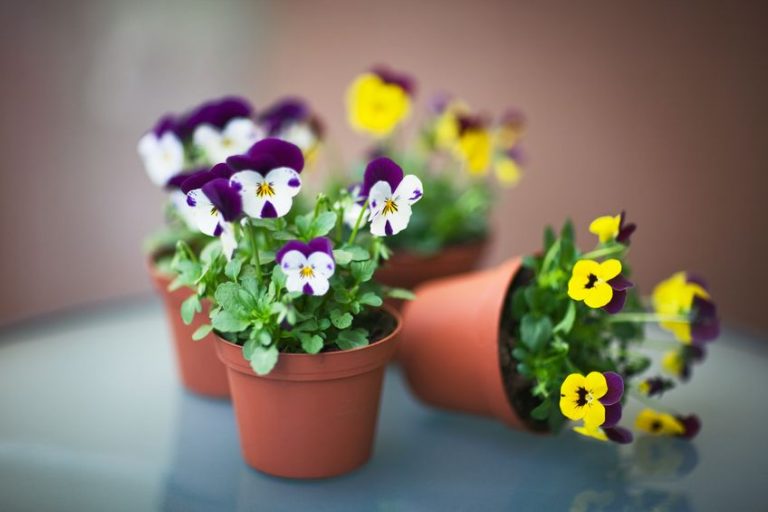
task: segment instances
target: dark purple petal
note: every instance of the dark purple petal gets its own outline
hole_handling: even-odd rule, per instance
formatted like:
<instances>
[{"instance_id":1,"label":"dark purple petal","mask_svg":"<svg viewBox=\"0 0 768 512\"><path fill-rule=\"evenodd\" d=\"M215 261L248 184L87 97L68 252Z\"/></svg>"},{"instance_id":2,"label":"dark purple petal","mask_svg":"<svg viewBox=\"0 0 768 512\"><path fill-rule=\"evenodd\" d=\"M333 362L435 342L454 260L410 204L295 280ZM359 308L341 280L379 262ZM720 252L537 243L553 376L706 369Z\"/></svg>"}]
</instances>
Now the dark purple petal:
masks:
<instances>
[{"instance_id":1,"label":"dark purple petal","mask_svg":"<svg viewBox=\"0 0 768 512\"><path fill-rule=\"evenodd\" d=\"M229 179L235 171L229 166L223 162L215 165L211 168L210 172L216 177Z\"/></svg>"},{"instance_id":2,"label":"dark purple petal","mask_svg":"<svg viewBox=\"0 0 768 512\"><path fill-rule=\"evenodd\" d=\"M270 201L266 201L263 206L261 213L261 218L276 218L277 214L276 210L274 206Z\"/></svg>"},{"instance_id":3,"label":"dark purple petal","mask_svg":"<svg viewBox=\"0 0 768 512\"><path fill-rule=\"evenodd\" d=\"M367 165L360 194L362 197L367 198L372 187L380 181L386 181L389 185L393 193L402 180L404 175L402 169L393 161L386 157L381 157L373 160Z\"/></svg>"},{"instance_id":4,"label":"dark purple petal","mask_svg":"<svg viewBox=\"0 0 768 512\"><path fill-rule=\"evenodd\" d=\"M202 192L206 195L213 205L222 215L226 221L231 222L235 221L242 213L242 199L239 192L230 185L228 180L223 178L217 178L203 185Z\"/></svg>"},{"instance_id":5,"label":"dark purple petal","mask_svg":"<svg viewBox=\"0 0 768 512\"><path fill-rule=\"evenodd\" d=\"M636 224L632 223L625 225L626 214L623 210L620 215L619 232L616 237L616 241L625 245L630 246L630 238L636 229Z\"/></svg>"},{"instance_id":6,"label":"dark purple petal","mask_svg":"<svg viewBox=\"0 0 768 512\"><path fill-rule=\"evenodd\" d=\"M605 421L602 426L604 429L613 427L618 424L621 419L622 415L622 407L620 403L614 403L614 404L605 406Z\"/></svg>"},{"instance_id":7,"label":"dark purple petal","mask_svg":"<svg viewBox=\"0 0 768 512\"><path fill-rule=\"evenodd\" d=\"M687 416L677 416L676 419L681 422L684 428L684 432L680 436L684 438L691 439L695 437L699 432L701 428L701 422L697 415L689 415Z\"/></svg>"},{"instance_id":8,"label":"dark purple petal","mask_svg":"<svg viewBox=\"0 0 768 512\"><path fill-rule=\"evenodd\" d=\"M312 295L313 293L313 289L310 285L309 283L305 283L303 287L302 292L307 295Z\"/></svg>"},{"instance_id":9,"label":"dark purple petal","mask_svg":"<svg viewBox=\"0 0 768 512\"><path fill-rule=\"evenodd\" d=\"M661 395L666 391L674 387L674 382L668 379L658 376L645 379L645 381L648 386L647 394L650 396Z\"/></svg>"},{"instance_id":10,"label":"dark purple petal","mask_svg":"<svg viewBox=\"0 0 768 512\"><path fill-rule=\"evenodd\" d=\"M615 314L621 311L625 303L626 299L627 292L624 290L614 290L613 295L609 303L605 306L602 309L610 314Z\"/></svg>"},{"instance_id":11,"label":"dark purple petal","mask_svg":"<svg viewBox=\"0 0 768 512\"><path fill-rule=\"evenodd\" d=\"M488 125L488 121L487 117L481 114L466 114L458 116L458 130L460 135L463 135L466 131L473 130L482 130L486 129Z\"/></svg>"},{"instance_id":12,"label":"dark purple petal","mask_svg":"<svg viewBox=\"0 0 768 512\"><path fill-rule=\"evenodd\" d=\"M396 85L403 89L409 96L414 96L415 92L415 83L411 76L396 72L385 66L380 65L375 67L370 71L377 75L383 82Z\"/></svg>"},{"instance_id":13,"label":"dark purple petal","mask_svg":"<svg viewBox=\"0 0 768 512\"><path fill-rule=\"evenodd\" d=\"M200 168L193 170L187 171L177 174L169 179L165 186L166 189L171 190L181 190L182 185L187 179L200 172L207 172L208 168Z\"/></svg>"},{"instance_id":14,"label":"dark purple petal","mask_svg":"<svg viewBox=\"0 0 768 512\"><path fill-rule=\"evenodd\" d=\"M624 382L622 377L618 373L609 371L603 373L607 383L608 391L604 396L600 398L600 402L604 405L611 405L617 403L622 398L624 390Z\"/></svg>"},{"instance_id":15,"label":"dark purple petal","mask_svg":"<svg viewBox=\"0 0 768 512\"><path fill-rule=\"evenodd\" d=\"M307 247L309 251L308 256L313 253L317 252L321 252L325 253L333 259L333 246L331 240L325 237L317 237L310 241Z\"/></svg>"},{"instance_id":16,"label":"dark purple petal","mask_svg":"<svg viewBox=\"0 0 768 512\"><path fill-rule=\"evenodd\" d=\"M207 170L202 170L193 173L181 183L180 188L186 194L193 190L200 189L207 183L218 177Z\"/></svg>"},{"instance_id":17,"label":"dark purple petal","mask_svg":"<svg viewBox=\"0 0 768 512\"><path fill-rule=\"evenodd\" d=\"M264 175L275 168L288 167L299 173L303 170L304 160L301 149L289 142L274 138L268 138L257 142L243 155L233 156L227 159L227 164L236 171L251 170Z\"/></svg>"},{"instance_id":18,"label":"dark purple petal","mask_svg":"<svg viewBox=\"0 0 768 512\"><path fill-rule=\"evenodd\" d=\"M627 444L632 442L633 436L631 432L627 429L619 426L608 428L603 428L604 432L610 441L622 444Z\"/></svg>"},{"instance_id":19,"label":"dark purple petal","mask_svg":"<svg viewBox=\"0 0 768 512\"><path fill-rule=\"evenodd\" d=\"M271 136L275 136L284 128L292 124L306 121L310 114L309 108L302 99L289 97L280 100L274 104L261 114L258 119L259 123L265 128L267 135Z\"/></svg>"},{"instance_id":20,"label":"dark purple petal","mask_svg":"<svg viewBox=\"0 0 768 512\"><path fill-rule=\"evenodd\" d=\"M386 220L385 223L385 234L386 236L390 236L393 234L393 230L391 224L389 220Z\"/></svg>"},{"instance_id":21,"label":"dark purple petal","mask_svg":"<svg viewBox=\"0 0 768 512\"><path fill-rule=\"evenodd\" d=\"M297 240L293 240L288 242L280 249L276 252L275 258L278 264L282 264L282 260L287 253L291 251L298 251L306 257L308 257L312 252L307 244Z\"/></svg>"},{"instance_id":22,"label":"dark purple petal","mask_svg":"<svg viewBox=\"0 0 768 512\"><path fill-rule=\"evenodd\" d=\"M608 283L614 290L618 291L622 291L630 288L634 286L632 282L625 278L621 274L608 281Z\"/></svg>"},{"instance_id":23,"label":"dark purple petal","mask_svg":"<svg viewBox=\"0 0 768 512\"><path fill-rule=\"evenodd\" d=\"M718 318L716 305L710 300L697 296L693 298L692 309L691 336L693 342L699 343L700 342L711 341L717 338L720 332L720 323Z\"/></svg>"},{"instance_id":24,"label":"dark purple petal","mask_svg":"<svg viewBox=\"0 0 768 512\"><path fill-rule=\"evenodd\" d=\"M176 133L178 128L177 123L175 116L170 114L166 114L158 120L151 130L157 137L160 137L167 132L171 132Z\"/></svg>"},{"instance_id":25,"label":"dark purple petal","mask_svg":"<svg viewBox=\"0 0 768 512\"><path fill-rule=\"evenodd\" d=\"M697 284L705 290L710 291L707 282L700 276L694 274L686 273L686 280L688 283Z\"/></svg>"},{"instance_id":26,"label":"dark purple petal","mask_svg":"<svg viewBox=\"0 0 768 512\"><path fill-rule=\"evenodd\" d=\"M230 120L237 118L247 118L251 117L253 113L253 109L249 102L243 98L234 96L230 96L204 103L188 112L181 121L179 130L184 138L192 136L195 129L202 124L208 124L220 129L224 128Z\"/></svg>"},{"instance_id":27,"label":"dark purple petal","mask_svg":"<svg viewBox=\"0 0 768 512\"><path fill-rule=\"evenodd\" d=\"M220 223L218 224L217 224L214 230L213 236L217 237L221 235L223 232L223 227Z\"/></svg>"}]
</instances>

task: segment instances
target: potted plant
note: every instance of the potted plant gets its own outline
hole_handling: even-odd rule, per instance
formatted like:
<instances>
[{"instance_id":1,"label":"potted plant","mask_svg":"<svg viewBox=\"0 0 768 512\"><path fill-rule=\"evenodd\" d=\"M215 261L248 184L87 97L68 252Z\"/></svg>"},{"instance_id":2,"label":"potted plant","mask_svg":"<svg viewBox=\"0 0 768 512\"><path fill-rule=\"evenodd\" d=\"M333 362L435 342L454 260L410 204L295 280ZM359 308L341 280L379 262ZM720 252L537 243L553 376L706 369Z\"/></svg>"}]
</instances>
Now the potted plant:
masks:
<instances>
[{"instance_id":1,"label":"potted plant","mask_svg":"<svg viewBox=\"0 0 768 512\"><path fill-rule=\"evenodd\" d=\"M535 255L511 260L495 268L427 283L415 291L418 299L406 305L399 358L412 391L423 401L440 407L496 417L513 427L542 432L557 432L568 419L583 422L574 429L581 434L604 440L629 442L633 435L619 424L623 404L630 396L648 405L635 420L636 428L653 433L693 437L701 426L697 417L668 411L654 399L690 377L692 366L703 359L707 344L719 335L719 319L709 290L702 280L682 272L658 284L652 295L653 312L646 312L630 280L626 258L634 225L626 223L624 214L597 218L589 228L600 237L596 249L582 254L575 246L572 225L568 222L557 237L551 229L546 229L543 250ZM678 340L652 341L644 339L644 322L658 322ZM647 349L667 347L661 366L672 376L652 374Z\"/></svg>"},{"instance_id":2,"label":"potted plant","mask_svg":"<svg viewBox=\"0 0 768 512\"><path fill-rule=\"evenodd\" d=\"M356 130L373 138L375 143L368 153L372 156L389 156L404 163L408 168L420 170L420 176L430 193L414 213L408 231L393 236L390 243L395 251L392 259L379 270L378 278L386 283L407 288L430 279L459 273L473 269L481 258L489 241L489 213L496 197L494 193L495 184L487 178L493 169L497 182L504 186L514 186L521 177L522 154L520 143L524 128L524 118L517 110L510 110L493 123L489 117L473 111L463 101L443 95L437 96L432 102L417 138L409 143L401 144L400 128L411 114L415 92L415 83L411 77L383 67L377 67L355 78L347 93L347 108L350 125Z\"/></svg>"},{"instance_id":3,"label":"potted plant","mask_svg":"<svg viewBox=\"0 0 768 512\"><path fill-rule=\"evenodd\" d=\"M391 159L377 158L368 164L359 193L365 198L360 208L345 187L331 197L320 193L309 213L288 216L302 185L303 154L297 146L274 137L256 142L249 150L186 180L182 186L187 193L188 205L201 228L212 226L220 240L211 265L205 265L218 282L211 299L210 321L198 335L214 332L219 357L227 369L244 459L250 466L273 475L295 478L320 478L346 473L365 463L370 457L384 368L395 350L401 323L399 313L382 306L384 296L409 297L406 291L384 287L372 280L381 260L390 256L382 237L407 227L412 205L422 197L423 188L417 176L407 175ZM193 256L181 243L176 253L180 266L194 263ZM357 221L350 227L344 224L349 209L354 209ZM362 230L364 218L370 231Z\"/></svg>"},{"instance_id":4,"label":"potted plant","mask_svg":"<svg viewBox=\"0 0 768 512\"><path fill-rule=\"evenodd\" d=\"M209 280L216 272L201 274L202 266L214 264L215 233L209 229L200 230L191 210L187 206L187 196L181 185L188 178L207 171L214 165L235 154L243 152L255 142L269 135L293 140L309 154L315 154L320 141L321 132L318 121L302 101L291 98L281 100L257 117L248 100L232 96L206 102L184 113L164 115L138 142L138 152L152 182L167 192L167 228L149 239L146 244L148 267L156 288L163 301L174 344L174 349L182 382L186 388L198 394L215 397L229 397L226 371L216 358L213 336L202 336L203 317L195 317L195 311L210 308L205 289L214 289L215 283ZM183 263L174 258L174 249L179 243L188 256Z\"/></svg>"}]
</instances>

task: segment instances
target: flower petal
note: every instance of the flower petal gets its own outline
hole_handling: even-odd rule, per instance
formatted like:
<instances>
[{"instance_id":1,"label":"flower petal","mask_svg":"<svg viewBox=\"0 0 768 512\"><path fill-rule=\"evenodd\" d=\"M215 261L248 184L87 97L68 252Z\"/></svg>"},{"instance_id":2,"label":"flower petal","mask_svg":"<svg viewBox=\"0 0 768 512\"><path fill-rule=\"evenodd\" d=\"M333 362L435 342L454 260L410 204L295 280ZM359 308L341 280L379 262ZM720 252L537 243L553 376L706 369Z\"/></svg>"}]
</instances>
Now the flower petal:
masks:
<instances>
[{"instance_id":1,"label":"flower petal","mask_svg":"<svg viewBox=\"0 0 768 512\"><path fill-rule=\"evenodd\" d=\"M383 181L389 185L390 194L395 191L403 180L403 171L395 162L388 158L384 157L380 157L373 160L367 165L360 193L364 197L369 197L374 186Z\"/></svg>"},{"instance_id":2,"label":"flower petal","mask_svg":"<svg viewBox=\"0 0 768 512\"><path fill-rule=\"evenodd\" d=\"M608 428L613 427L621 420L622 412L622 407L620 403L614 403L614 404L605 406L605 420L601 427Z\"/></svg>"},{"instance_id":3,"label":"flower petal","mask_svg":"<svg viewBox=\"0 0 768 512\"><path fill-rule=\"evenodd\" d=\"M608 392L608 384L605 374L594 371L586 375L585 384L586 389L592 394L594 398L601 398Z\"/></svg>"},{"instance_id":4,"label":"flower petal","mask_svg":"<svg viewBox=\"0 0 768 512\"><path fill-rule=\"evenodd\" d=\"M623 308L626 300L627 292L623 290L620 291L614 290L610 301L603 308L607 313L611 314L615 314L621 311Z\"/></svg>"},{"instance_id":5,"label":"flower petal","mask_svg":"<svg viewBox=\"0 0 768 512\"><path fill-rule=\"evenodd\" d=\"M624 390L624 382L622 378L618 373L609 371L603 373L606 381L607 389L606 393L599 400L605 405L611 405L617 403L622 398Z\"/></svg>"},{"instance_id":6,"label":"flower petal","mask_svg":"<svg viewBox=\"0 0 768 512\"><path fill-rule=\"evenodd\" d=\"M628 429L618 426L610 428L604 428L603 430L606 436L610 441L615 442L619 444L627 444L633 442L633 434Z\"/></svg>"},{"instance_id":7,"label":"flower petal","mask_svg":"<svg viewBox=\"0 0 768 512\"><path fill-rule=\"evenodd\" d=\"M619 275L621 272L622 267L621 262L617 259L610 259L603 262L599 264L599 272L595 275L604 281L608 281Z\"/></svg>"},{"instance_id":8,"label":"flower petal","mask_svg":"<svg viewBox=\"0 0 768 512\"><path fill-rule=\"evenodd\" d=\"M305 279L305 285L303 288L303 292L310 295L319 296L325 295L329 289L329 283L328 279L320 275L316 275L316 276Z\"/></svg>"},{"instance_id":9,"label":"flower petal","mask_svg":"<svg viewBox=\"0 0 768 512\"><path fill-rule=\"evenodd\" d=\"M263 175L274 169L281 167L288 167L300 174L304 166L304 158L301 149L287 141L275 138L266 138L257 142L243 155L233 156L227 159L227 163L236 170L249 170L257 172Z\"/></svg>"},{"instance_id":10,"label":"flower petal","mask_svg":"<svg viewBox=\"0 0 768 512\"><path fill-rule=\"evenodd\" d=\"M316 275L320 276L327 281L334 273L335 267L335 263L332 257L330 257L327 253L318 251L311 254L308 259L308 263L311 267Z\"/></svg>"},{"instance_id":11,"label":"flower petal","mask_svg":"<svg viewBox=\"0 0 768 512\"><path fill-rule=\"evenodd\" d=\"M280 167L270 171L266 176L264 180L272 184L276 192L276 193L286 195L293 197L298 194L301 188L301 181L299 173L288 167Z\"/></svg>"},{"instance_id":12,"label":"flower petal","mask_svg":"<svg viewBox=\"0 0 768 512\"><path fill-rule=\"evenodd\" d=\"M403 179L394 192L393 196L396 202L404 201L408 201L409 204L413 204L419 201L423 195L423 185L419 178L414 175L406 175Z\"/></svg>"},{"instance_id":13,"label":"flower petal","mask_svg":"<svg viewBox=\"0 0 768 512\"><path fill-rule=\"evenodd\" d=\"M300 242L289 242L276 254L276 259L280 265L280 267L286 275L298 273L300 269L308 264L308 260L302 249L297 249L295 245L290 245L295 243L300 245Z\"/></svg>"},{"instance_id":14,"label":"flower petal","mask_svg":"<svg viewBox=\"0 0 768 512\"><path fill-rule=\"evenodd\" d=\"M585 304L591 308L601 308L609 303L614 295L614 291L607 283L598 281L594 284L593 288L589 289L584 299Z\"/></svg>"},{"instance_id":15,"label":"flower petal","mask_svg":"<svg viewBox=\"0 0 768 512\"><path fill-rule=\"evenodd\" d=\"M606 411L604 406L598 401L593 401L589 406L585 407L584 422L587 427L596 427L601 425L605 422L606 416Z\"/></svg>"},{"instance_id":16,"label":"flower petal","mask_svg":"<svg viewBox=\"0 0 768 512\"><path fill-rule=\"evenodd\" d=\"M202 232L210 236L215 236L216 231L219 224L219 216L211 202L201 189L197 189L190 191L187 195L187 203L192 208L191 213L197 227Z\"/></svg>"},{"instance_id":17,"label":"flower petal","mask_svg":"<svg viewBox=\"0 0 768 512\"><path fill-rule=\"evenodd\" d=\"M202 188L203 193L208 197L211 203L220 213L224 220L228 222L234 221L242 214L243 208L241 195L235 187L231 186L229 180L222 178L217 178L205 184Z\"/></svg>"},{"instance_id":18,"label":"flower petal","mask_svg":"<svg viewBox=\"0 0 768 512\"><path fill-rule=\"evenodd\" d=\"M614 290L618 290L620 291L628 289L634 286L632 282L625 278L620 274L619 275L608 281L608 283Z\"/></svg>"}]
</instances>

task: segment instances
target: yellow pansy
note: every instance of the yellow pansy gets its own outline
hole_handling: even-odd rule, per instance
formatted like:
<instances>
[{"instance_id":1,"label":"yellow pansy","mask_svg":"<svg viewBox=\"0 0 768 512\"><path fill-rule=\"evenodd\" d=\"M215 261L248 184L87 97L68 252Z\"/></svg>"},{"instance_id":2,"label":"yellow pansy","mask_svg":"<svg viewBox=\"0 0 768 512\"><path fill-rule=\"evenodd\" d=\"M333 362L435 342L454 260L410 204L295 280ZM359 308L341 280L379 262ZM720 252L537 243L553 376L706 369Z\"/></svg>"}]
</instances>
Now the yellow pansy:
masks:
<instances>
[{"instance_id":1,"label":"yellow pansy","mask_svg":"<svg viewBox=\"0 0 768 512\"><path fill-rule=\"evenodd\" d=\"M685 426L676 418L669 414L657 412L652 409L646 408L641 411L637 417L636 422L636 428L655 435L683 435L685 432Z\"/></svg>"},{"instance_id":2,"label":"yellow pansy","mask_svg":"<svg viewBox=\"0 0 768 512\"><path fill-rule=\"evenodd\" d=\"M622 268L621 262L616 259L610 259L602 263L592 260L580 260L574 265L568 285L568 296L575 300L582 301L591 308L601 308L610 303L615 291L608 282L620 275Z\"/></svg>"},{"instance_id":3,"label":"yellow pansy","mask_svg":"<svg viewBox=\"0 0 768 512\"><path fill-rule=\"evenodd\" d=\"M469 127L460 131L458 142L455 147L455 151L460 159L464 162L467 170L474 175L484 175L488 170L490 166L493 146L491 133L483 127L480 126L476 127Z\"/></svg>"},{"instance_id":4,"label":"yellow pansy","mask_svg":"<svg viewBox=\"0 0 768 512\"><path fill-rule=\"evenodd\" d=\"M653 305L657 314L665 316L677 316L689 314L695 298L710 299L709 293L701 285L687 280L686 272L678 272L655 287L652 296ZM687 344L691 344L692 338L690 321L671 321L667 320L660 322L661 327L672 332L676 339Z\"/></svg>"},{"instance_id":5,"label":"yellow pansy","mask_svg":"<svg viewBox=\"0 0 768 512\"><path fill-rule=\"evenodd\" d=\"M592 371L586 377L578 373L569 374L561 386L560 395L560 409L564 416L572 420L584 420L585 425L590 428L595 428L605 423L606 415L605 406L598 400L608 392L608 382L602 373Z\"/></svg>"},{"instance_id":6,"label":"yellow pansy","mask_svg":"<svg viewBox=\"0 0 768 512\"><path fill-rule=\"evenodd\" d=\"M352 84L347 93L348 120L352 127L359 131L365 132L377 137L386 137L410 114L411 102L409 94L401 85L385 82L378 74L371 72L360 75Z\"/></svg>"},{"instance_id":7,"label":"yellow pansy","mask_svg":"<svg viewBox=\"0 0 768 512\"><path fill-rule=\"evenodd\" d=\"M506 156L503 156L495 162L494 168L497 179L503 184L509 186L517 184L521 177L521 172L519 164L513 159Z\"/></svg>"},{"instance_id":8,"label":"yellow pansy","mask_svg":"<svg viewBox=\"0 0 768 512\"><path fill-rule=\"evenodd\" d=\"M621 221L621 215L614 216L601 216L592 221L589 227L589 231L599 237L600 242L605 243L615 239L619 232Z\"/></svg>"},{"instance_id":9,"label":"yellow pansy","mask_svg":"<svg viewBox=\"0 0 768 512\"><path fill-rule=\"evenodd\" d=\"M437 147L447 150L452 150L458 142L459 136L459 116L468 114L470 109L466 104L459 100L453 100L444 108L435 121L433 129Z\"/></svg>"}]
</instances>

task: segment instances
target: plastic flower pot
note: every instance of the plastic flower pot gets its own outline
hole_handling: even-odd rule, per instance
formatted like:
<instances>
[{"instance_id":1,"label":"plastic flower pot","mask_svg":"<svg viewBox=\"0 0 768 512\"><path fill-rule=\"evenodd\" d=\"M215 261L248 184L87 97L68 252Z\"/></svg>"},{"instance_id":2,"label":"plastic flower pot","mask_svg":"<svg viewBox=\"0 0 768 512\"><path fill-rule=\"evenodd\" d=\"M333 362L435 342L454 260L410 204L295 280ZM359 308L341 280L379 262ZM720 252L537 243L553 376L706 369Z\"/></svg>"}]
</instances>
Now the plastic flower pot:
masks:
<instances>
[{"instance_id":1,"label":"plastic flower pot","mask_svg":"<svg viewBox=\"0 0 768 512\"><path fill-rule=\"evenodd\" d=\"M250 466L265 473L286 478L326 478L347 473L363 465L371 456L385 365L392 356L396 347L402 322L398 313L385 307L386 312L396 319L396 327L387 336L367 346L350 350L308 354L281 353L277 364L268 375L257 376L242 355L242 347L218 337L216 345L219 357L227 367L243 457Z\"/></svg>"},{"instance_id":2,"label":"plastic flower pot","mask_svg":"<svg viewBox=\"0 0 768 512\"><path fill-rule=\"evenodd\" d=\"M396 250L386 264L377 271L376 278L381 283L395 287L410 289L426 281L466 272L474 269L484 254L488 243L487 238L473 243L450 246L433 255L426 256L406 251Z\"/></svg>"},{"instance_id":3,"label":"plastic flower pot","mask_svg":"<svg viewBox=\"0 0 768 512\"><path fill-rule=\"evenodd\" d=\"M212 333L200 340L194 341L191 335L207 320L210 303L206 299L202 303L203 311L197 314L190 325L185 325L180 314L181 303L191 294L190 290L183 288L172 291L167 290L173 277L160 272L151 258L148 263L152 279L165 307L167 321L170 328L178 367L182 382L185 388L199 395L217 398L229 398L229 387L225 368L217 358L215 346L215 337Z\"/></svg>"},{"instance_id":4,"label":"plastic flower pot","mask_svg":"<svg viewBox=\"0 0 768 512\"><path fill-rule=\"evenodd\" d=\"M515 428L527 428L511 404L504 383L499 345L504 304L513 280L521 267L521 258L514 258L494 268L432 281L417 288L415 300L406 304L403 313L404 323L398 357L411 390L424 403L449 410L494 417Z\"/></svg>"}]
</instances>

